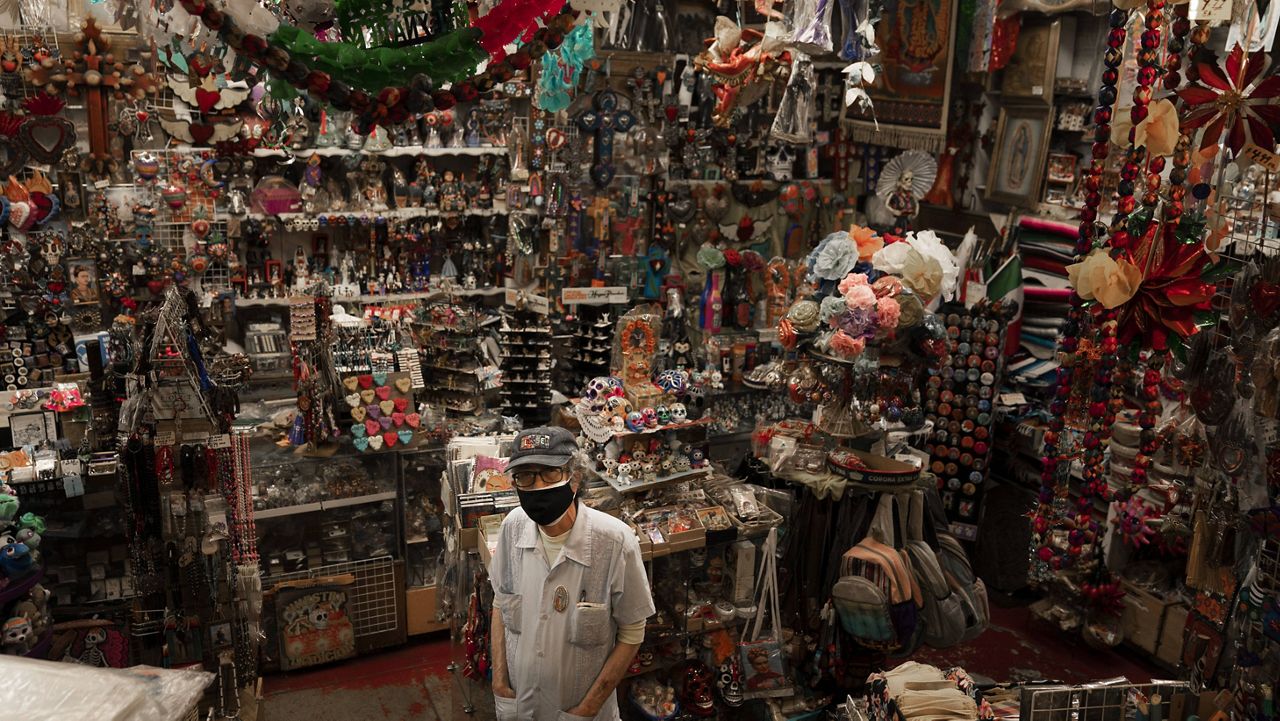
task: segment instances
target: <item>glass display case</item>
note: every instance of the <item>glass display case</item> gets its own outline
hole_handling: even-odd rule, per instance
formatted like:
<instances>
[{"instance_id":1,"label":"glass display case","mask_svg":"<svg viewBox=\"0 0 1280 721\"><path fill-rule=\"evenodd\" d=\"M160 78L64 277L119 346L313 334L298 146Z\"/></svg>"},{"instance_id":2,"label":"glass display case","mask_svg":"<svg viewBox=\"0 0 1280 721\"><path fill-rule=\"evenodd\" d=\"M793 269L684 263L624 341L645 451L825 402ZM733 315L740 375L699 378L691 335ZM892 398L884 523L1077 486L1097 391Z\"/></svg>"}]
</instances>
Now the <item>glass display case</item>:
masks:
<instances>
[{"instance_id":1,"label":"glass display case","mask_svg":"<svg viewBox=\"0 0 1280 721\"><path fill-rule=\"evenodd\" d=\"M448 625L438 621L437 586L443 566L443 558L446 548L444 536L444 511L441 498L442 475L445 468L443 448L401 451L399 458L403 515L406 595L408 631L411 635L443 629Z\"/></svg>"},{"instance_id":2,"label":"glass display case","mask_svg":"<svg viewBox=\"0 0 1280 721\"><path fill-rule=\"evenodd\" d=\"M263 575L267 578L369 559L401 556L401 520L397 490L397 452L359 453L347 448L327 457L300 456L295 450L264 443L251 449L255 490L254 507Z\"/></svg>"}]
</instances>

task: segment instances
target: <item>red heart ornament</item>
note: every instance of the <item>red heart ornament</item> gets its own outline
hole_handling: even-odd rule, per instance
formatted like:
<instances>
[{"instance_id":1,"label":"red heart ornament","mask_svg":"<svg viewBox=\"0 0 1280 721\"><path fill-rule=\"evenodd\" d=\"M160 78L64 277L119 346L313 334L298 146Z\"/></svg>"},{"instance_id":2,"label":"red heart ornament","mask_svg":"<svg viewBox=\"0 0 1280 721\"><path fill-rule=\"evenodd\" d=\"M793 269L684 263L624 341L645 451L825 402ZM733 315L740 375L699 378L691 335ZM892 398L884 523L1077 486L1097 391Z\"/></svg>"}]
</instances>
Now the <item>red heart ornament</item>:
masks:
<instances>
[{"instance_id":1,"label":"red heart ornament","mask_svg":"<svg viewBox=\"0 0 1280 721\"><path fill-rule=\"evenodd\" d=\"M405 418L406 423L413 428L418 428L420 424L421 420L420 414L416 413L410 413Z\"/></svg>"},{"instance_id":2,"label":"red heart ornament","mask_svg":"<svg viewBox=\"0 0 1280 721\"><path fill-rule=\"evenodd\" d=\"M388 400L390 396L391 388L388 386L379 386L375 392L380 400Z\"/></svg>"},{"instance_id":3,"label":"red heart ornament","mask_svg":"<svg viewBox=\"0 0 1280 721\"><path fill-rule=\"evenodd\" d=\"M1249 291L1250 300L1260 317L1269 318L1280 306L1280 285L1259 281Z\"/></svg>"},{"instance_id":4,"label":"red heart ornament","mask_svg":"<svg viewBox=\"0 0 1280 721\"><path fill-rule=\"evenodd\" d=\"M392 447L399 441L398 433L393 431L387 431L382 434L383 440L388 448Z\"/></svg>"},{"instance_id":5,"label":"red heart ornament","mask_svg":"<svg viewBox=\"0 0 1280 721\"><path fill-rule=\"evenodd\" d=\"M200 124L193 123L188 127L195 145L204 145L212 136L216 129L214 125Z\"/></svg>"},{"instance_id":6,"label":"red heart ornament","mask_svg":"<svg viewBox=\"0 0 1280 721\"><path fill-rule=\"evenodd\" d=\"M399 427L403 425L405 421L405 414L401 412L394 412L392 415L392 419L395 426Z\"/></svg>"},{"instance_id":7,"label":"red heart ornament","mask_svg":"<svg viewBox=\"0 0 1280 721\"><path fill-rule=\"evenodd\" d=\"M403 413L407 408L409 403L408 398L400 397L392 400L396 411Z\"/></svg>"},{"instance_id":8,"label":"red heart ornament","mask_svg":"<svg viewBox=\"0 0 1280 721\"><path fill-rule=\"evenodd\" d=\"M214 109L214 108L221 98L220 92L212 91L202 88L197 88L195 94L196 101L199 108L202 113L207 113Z\"/></svg>"},{"instance_id":9,"label":"red heart ornament","mask_svg":"<svg viewBox=\"0 0 1280 721\"><path fill-rule=\"evenodd\" d=\"M379 422L373 419L367 419L365 422L365 429L369 436L375 435L378 433L381 427Z\"/></svg>"},{"instance_id":10,"label":"red heart ornament","mask_svg":"<svg viewBox=\"0 0 1280 721\"><path fill-rule=\"evenodd\" d=\"M361 388L368 389L372 387L373 383L373 379L371 374L363 374L358 377L358 381Z\"/></svg>"},{"instance_id":11,"label":"red heart ornament","mask_svg":"<svg viewBox=\"0 0 1280 721\"><path fill-rule=\"evenodd\" d=\"M155 295L158 295L163 292L165 285L165 281L156 279L148 281L147 286L150 292Z\"/></svg>"}]
</instances>

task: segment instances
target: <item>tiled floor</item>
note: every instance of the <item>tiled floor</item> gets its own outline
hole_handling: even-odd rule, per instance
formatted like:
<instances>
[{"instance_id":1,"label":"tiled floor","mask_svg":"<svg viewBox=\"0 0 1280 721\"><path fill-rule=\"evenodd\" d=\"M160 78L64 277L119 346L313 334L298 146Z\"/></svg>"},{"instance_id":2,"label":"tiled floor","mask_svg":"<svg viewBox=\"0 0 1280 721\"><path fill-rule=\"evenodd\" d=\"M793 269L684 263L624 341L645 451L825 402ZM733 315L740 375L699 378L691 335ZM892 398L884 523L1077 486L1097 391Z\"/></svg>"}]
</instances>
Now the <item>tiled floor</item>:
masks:
<instances>
[{"instance_id":1,"label":"tiled floor","mask_svg":"<svg viewBox=\"0 0 1280 721\"><path fill-rule=\"evenodd\" d=\"M391 651L314 670L274 675L265 680L265 721L382 721L491 721L492 703L486 689L466 681L458 682L449 671L452 649L443 634ZM1136 682L1167 676L1131 651L1100 651L1087 647L1078 637L1066 635L1033 618L1025 606L992 607L992 627L974 642L941 651L926 649L914 655L916 660L945 667L959 665L971 672L997 681L1051 679L1075 682L1123 675ZM473 706L473 714L463 713L467 705Z\"/></svg>"}]
</instances>

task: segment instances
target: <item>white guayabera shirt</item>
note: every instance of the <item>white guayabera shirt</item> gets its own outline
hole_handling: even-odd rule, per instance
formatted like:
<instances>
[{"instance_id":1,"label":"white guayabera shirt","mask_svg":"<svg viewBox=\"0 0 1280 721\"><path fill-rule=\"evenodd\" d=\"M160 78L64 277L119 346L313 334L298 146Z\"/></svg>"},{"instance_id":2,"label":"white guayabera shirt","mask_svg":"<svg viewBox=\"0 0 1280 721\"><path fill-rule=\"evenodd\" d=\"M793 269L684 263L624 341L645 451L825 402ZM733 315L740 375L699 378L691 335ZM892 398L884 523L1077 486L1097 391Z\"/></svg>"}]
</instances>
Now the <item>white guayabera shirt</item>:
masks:
<instances>
[{"instance_id":1,"label":"white guayabera shirt","mask_svg":"<svg viewBox=\"0 0 1280 721\"><path fill-rule=\"evenodd\" d=\"M577 518L555 563L549 568L536 525L520 507L510 512L502 524L497 547L488 570L504 625L508 674L517 699L494 698L498 721L572 721L580 718L564 712L582 702L616 643L617 627L641 622L656 612L635 533L618 519L580 504ZM598 721L618 721L619 711L615 693L594 718Z\"/></svg>"}]
</instances>

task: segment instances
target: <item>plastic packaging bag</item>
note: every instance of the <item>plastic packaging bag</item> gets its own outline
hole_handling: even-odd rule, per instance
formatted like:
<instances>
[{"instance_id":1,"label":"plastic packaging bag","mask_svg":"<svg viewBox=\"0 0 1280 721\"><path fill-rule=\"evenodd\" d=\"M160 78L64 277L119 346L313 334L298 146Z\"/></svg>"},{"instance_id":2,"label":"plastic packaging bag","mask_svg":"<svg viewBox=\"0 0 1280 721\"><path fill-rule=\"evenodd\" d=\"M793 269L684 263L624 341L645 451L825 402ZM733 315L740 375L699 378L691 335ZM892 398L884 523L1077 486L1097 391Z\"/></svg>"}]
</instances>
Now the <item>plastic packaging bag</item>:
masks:
<instances>
[{"instance_id":1,"label":"plastic packaging bag","mask_svg":"<svg viewBox=\"0 0 1280 721\"><path fill-rule=\"evenodd\" d=\"M4 656L0 658L0 672L7 680L0 688L0 704L6 718L20 718L26 721L177 721L186 718L214 677L212 673L187 670L173 670L142 666L125 669L99 669L82 665Z\"/></svg>"}]
</instances>

